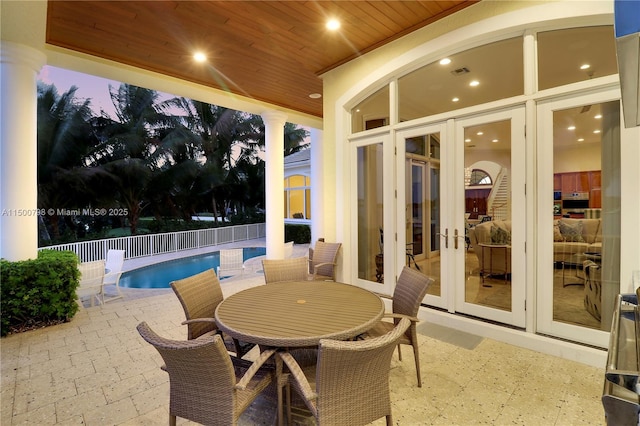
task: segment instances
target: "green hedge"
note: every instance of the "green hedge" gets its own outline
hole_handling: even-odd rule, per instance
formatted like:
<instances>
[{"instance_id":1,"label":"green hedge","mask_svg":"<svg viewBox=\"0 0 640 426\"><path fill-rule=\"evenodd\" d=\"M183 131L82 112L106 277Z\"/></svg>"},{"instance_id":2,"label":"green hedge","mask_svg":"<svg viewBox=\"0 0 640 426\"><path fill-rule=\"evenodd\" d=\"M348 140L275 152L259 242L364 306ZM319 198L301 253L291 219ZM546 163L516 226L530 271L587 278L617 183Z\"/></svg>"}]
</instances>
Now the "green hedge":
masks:
<instances>
[{"instance_id":1,"label":"green hedge","mask_svg":"<svg viewBox=\"0 0 640 426\"><path fill-rule=\"evenodd\" d=\"M1 279L0 308L2 312L1 323L1 335L6 336L13 328L28 324L35 324L68 321L74 316L78 309L76 292L79 282L78 258L72 251L64 251L42 250L38 252L38 258L33 260L10 262L4 259L0 259L0 275Z\"/></svg>"},{"instance_id":2,"label":"green hedge","mask_svg":"<svg viewBox=\"0 0 640 426\"><path fill-rule=\"evenodd\" d=\"M311 239L311 231L310 226L306 225L289 224L285 224L285 242L293 241L296 244L301 244L310 243Z\"/></svg>"}]
</instances>

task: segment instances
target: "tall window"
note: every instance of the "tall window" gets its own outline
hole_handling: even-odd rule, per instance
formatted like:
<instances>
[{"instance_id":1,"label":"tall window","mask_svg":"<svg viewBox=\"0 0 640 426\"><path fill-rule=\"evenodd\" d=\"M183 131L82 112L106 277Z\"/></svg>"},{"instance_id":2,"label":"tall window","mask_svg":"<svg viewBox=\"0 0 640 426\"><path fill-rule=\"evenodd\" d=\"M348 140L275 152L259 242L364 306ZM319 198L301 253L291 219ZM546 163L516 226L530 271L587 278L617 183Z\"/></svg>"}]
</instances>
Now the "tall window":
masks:
<instances>
[{"instance_id":1,"label":"tall window","mask_svg":"<svg viewBox=\"0 0 640 426\"><path fill-rule=\"evenodd\" d=\"M311 219L310 190L310 178L302 175L295 175L285 178L284 182L285 194L284 198L285 206L285 218L292 219Z\"/></svg>"}]
</instances>

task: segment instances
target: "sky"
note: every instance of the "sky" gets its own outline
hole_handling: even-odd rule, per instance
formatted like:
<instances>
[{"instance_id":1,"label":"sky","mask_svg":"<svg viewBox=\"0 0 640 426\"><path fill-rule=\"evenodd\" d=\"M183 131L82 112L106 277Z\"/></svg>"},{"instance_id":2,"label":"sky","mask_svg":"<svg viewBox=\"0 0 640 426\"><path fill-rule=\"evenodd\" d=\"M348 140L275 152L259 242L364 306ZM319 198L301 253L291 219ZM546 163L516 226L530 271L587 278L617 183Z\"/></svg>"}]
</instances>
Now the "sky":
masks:
<instances>
[{"instance_id":1,"label":"sky","mask_svg":"<svg viewBox=\"0 0 640 426\"><path fill-rule=\"evenodd\" d=\"M81 102L88 98L91 98L91 108L97 116L103 109L110 117L115 118L115 110L111 101L109 93L109 85L116 88L120 86L121 82L51 66L45 65L38 75L38 79L47 84L53 84L60 95L69 90L74 84L77 88L76 97ZM174 95L159 92L161 100L172 98ZM262 158L264 154L261 149L258 155ZM308 137L305 142L310 142ZM309 128L301 126L308 130Z\"/></svg>"},{"instance_id":2,"label":"sky","mask_svg":"<svg viewBox=\"0 0 640 426\"><path fill-rule=\"evenodd\" d=\"M110 117L115 118L115 111L109 95L109 85L118 88L121 82L73 71L46 65L42 69L37 78L47 84L54 84L60 96L67 91L74 85L78 88L76 92L76 98L81 102L88 98L91 98L91 108L97 116L103 109ZM161 99L173 97L173 96L159 92Z\"/></svg>"}]
</instances>

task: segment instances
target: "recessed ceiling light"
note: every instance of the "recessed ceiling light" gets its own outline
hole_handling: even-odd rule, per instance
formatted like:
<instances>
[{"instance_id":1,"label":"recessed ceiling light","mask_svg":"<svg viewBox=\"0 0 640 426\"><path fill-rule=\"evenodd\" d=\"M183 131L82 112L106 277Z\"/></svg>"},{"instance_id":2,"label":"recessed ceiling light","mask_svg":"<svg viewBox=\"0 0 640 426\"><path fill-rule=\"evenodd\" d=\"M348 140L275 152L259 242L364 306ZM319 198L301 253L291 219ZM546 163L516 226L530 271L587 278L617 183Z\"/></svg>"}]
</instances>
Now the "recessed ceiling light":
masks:
<instances>
[{"instance_id":1,"label":"recessed ceiling light","mask_svg":"<svg viewBox=\"0 0 640 426\"><path fill-rule=\"evenodd\" d=\"M476 135L480 136L484 134L482 133L484 132L480 131L476 133L478 134Z\"/></svg>"},{"instance_id":2,"label":"recessed ceiling light","mask_svg":"<svg viewBox=\"0 0 640 426\"><path fill-rule=\"evenodd\" d=\"M480 84L479 81L475 80L474 80L469 83L470 86L475 87L479 85Z\"/></svg>"},{"instance_id":3,"label":"recessed ceiling light","mask_svg":"<svg viewBox=\"0 0 640 426\"><path fill-rule=\"evenodd\" d=\"M202 52L198 52L194 53L193 57L196 62L200 62L201 63L206 61L207 59L206 55Z\"/></svg>"},{"instance_id":4,"label":"recessed ceiling light","mask_svg":"<svg viewBox=\"0 0 640 426\"><path fill-rule=\"evenodd\" d=\"M582 70L585 70L590 68L590 65L588 64L584 64L580 66L581 71Z\"/></svg>"},{"instance_id":5,"label":"recessed ceiling light","mask_svg":"<svg viewBox=\"0 0 640 426\"><path fill-rule=\"evenodd\" d=\"M440 65L447 65L451 63L451 59L449 58L444 58L439 61Z\"/></svg>"},{"instance_id":6,"label":"recessed ceiling light","mask_svg":"<svg viewBox=\"0 0 640 426\"><path fill-rule=\"evenodd\" d=\"M458 97L454 97L452 100L452 102L458 102L459 100L459 98Z\"/></svg>"},{"instance_id":7,"label":"recessed ceiling light","mask_svg":"<svg viewBox=\"0 0 640 426\"><path fill-rule=\"evenodd\" d=\"M576 140L579 142L583 142L584 140L584 138L580 138Z\"/></svg>"},{"instance_id":8,"label":"recessed ceiling light","mask_svg":"<svg viewBox=\"0 0 640 426\"><path fill-rule=\"evenodd\" d=\"M322 95L319 93L313 93L309 94L309 96L311 99L317 99L321 98Z\"/></svg>"},{"instance_id":9,"label":"recessed ceiling light","mask_svg":"<svg viewBox=\"0 0 640 426\"><path fill-rule=\"evenodd\" d=\"M593 132L594 134L598 134L602 132L599 130L594 130Z\"/></svg>"},{"instance_id":10,"label":"recessed ceiling light","mask_svg":"<svg viewBox=\"0 0 640 426\"><path fill-rule=\"evenodd\" d=\"M326 28L332 31L334 31L340 28L340 22L336 19L330 19L326 24Z\"/></svg>"},{"instance_id":11,"label":"recessed ceiling light","mask_svg":"<svg viewBox=\"0 0 640 426\"><path fill-rule=\"evenodd\" d=\"M570 126L566 129L571 130L575 130L576 127L572 125L573 126Z\"/></svg>"},{"instance_id":12,"label":"recessed ceiling light","mask_svg":"<svg viewBox=\"0 0 640 426\"><path fill-rule=\"evenodd\" d=\"M468 138L464 140L466 143L472 142L470 141L472 140Z\"/></svg>"},{"instance_id":13,"label":"recessed ceiling light","mask_svg":"<svg viewBox=\"0 0 640 426\"><path fill-rule=\"evenodd\" d=\"M500 140L497 139L494 139L493 138L492 143L496 143Z\"/></svg>"},{"instance_id":14,"label":"recessed ceiling light","mask_svg":"<svg viewBox=\"0 0 640 426\"><path fill-rule=\"evenodd\" d=\"M598 114L593 117L596 119L600 119L602 118L602 114Z\"/></svg>"}]
</instances>

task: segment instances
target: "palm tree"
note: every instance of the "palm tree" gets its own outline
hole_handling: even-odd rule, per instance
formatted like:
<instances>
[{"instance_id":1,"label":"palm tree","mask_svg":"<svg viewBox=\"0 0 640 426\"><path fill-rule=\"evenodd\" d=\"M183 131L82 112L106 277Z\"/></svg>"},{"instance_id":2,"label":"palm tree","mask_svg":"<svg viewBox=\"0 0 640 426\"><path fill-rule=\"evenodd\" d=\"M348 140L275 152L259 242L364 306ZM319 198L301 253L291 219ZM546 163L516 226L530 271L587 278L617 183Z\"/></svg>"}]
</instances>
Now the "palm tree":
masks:
<instances>
[{"instance_id":1,"label":"palm tree","mask_svg":"<svg viewBox=\"0 0 640 426\"><path fill-rule=\"evenodd\" d=\"M252 115L190 99L181 98L175 100L174 105L184 111L185 115L182 119L183 125L195 135L196 145L200 148L202 167L193 188L197 190L197 194L210 197L214 217L225 217L231 203L238 199L238 193L241 188L240 179L235 168L237 157L244 150L251 150L254 145L253 139L258 129L254 126L255 121Z\"/></svg>"},{"instance_id":2,"label":"palm tree","mask_svg":"<svg viewBox=\"0 0 640 426\"><path fill-rule=\"evenodd\" d=\"M95 165L99 165L109 174L108 178L101 181L100 187L105 189L107 197L120 204L109 206L126 208L131 234L135 236L141 212L149 202L147 195L154 173L162 169L169 160L164 144L165 139L170 140L171 131L167 131L175 125L175 118L171 115L163 112L168 106L168 101L158 102L159 94L155 91L127 84L121 84L118 89L109 88L112 101L115 108L116 118L105 125L101 132L103 140L92 157Z\"/></svg>"},{"instance_id":3,"label":"palm tree","mask_svg":"<svg viewBox=\"0 0 640 426\"><path fill-rule=\"evenodd\" d=\"M60 237L58 210L63 209L75 209L85 206L89 197L85 184L87 172L84 167L84 158L96 142L90 122L91 117L90 100L80 102L74 97L78 87L73 86L66 92L59 96L54 85L38 84L37 118L37 130L38 160L37 165L38 193L38 207L45 210L54 238ZM48 240L46 229L41 229L42 240ZM71 220L70 216L64 219Z\"/></svg>"}]
</instances>

